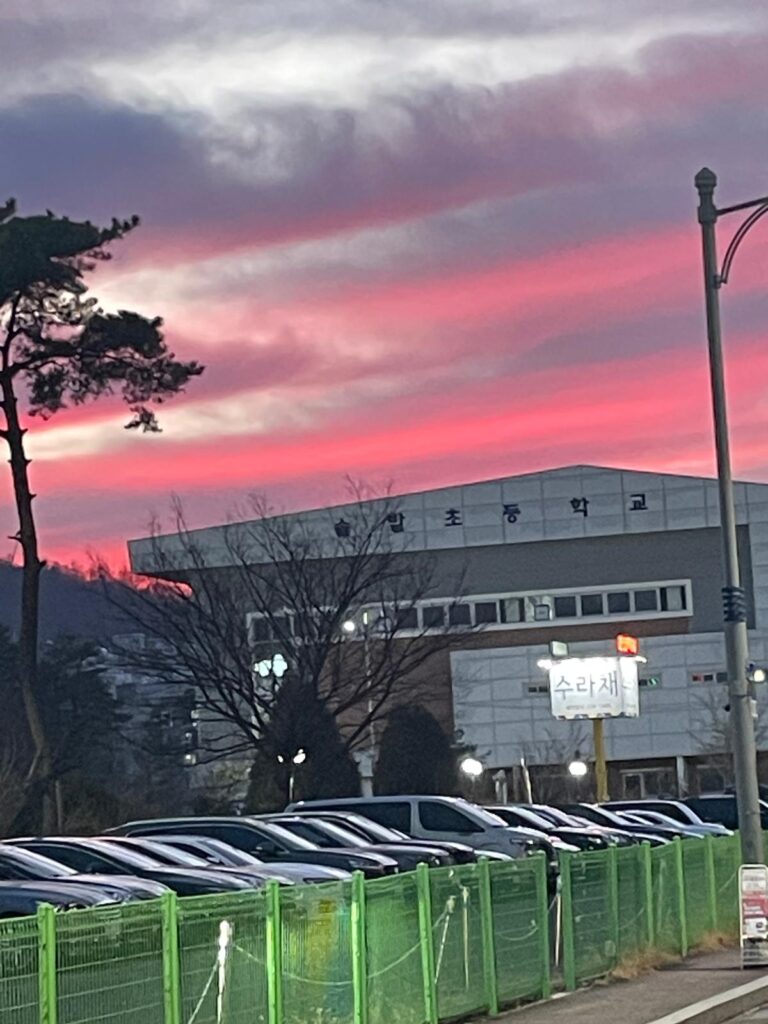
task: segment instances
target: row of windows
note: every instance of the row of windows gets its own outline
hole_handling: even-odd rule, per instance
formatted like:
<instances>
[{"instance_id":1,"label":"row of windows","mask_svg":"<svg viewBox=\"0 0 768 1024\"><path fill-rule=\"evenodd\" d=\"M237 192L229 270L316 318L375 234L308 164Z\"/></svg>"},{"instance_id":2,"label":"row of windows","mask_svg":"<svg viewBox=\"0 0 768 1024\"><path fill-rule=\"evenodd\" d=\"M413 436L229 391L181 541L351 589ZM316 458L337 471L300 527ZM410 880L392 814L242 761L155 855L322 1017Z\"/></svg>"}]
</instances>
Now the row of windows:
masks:
<instances>
[{"instance_id":1,"label":"row of windows","mask_svg":"<svg viewBox=\"0 0 768 1024\"><path fill-rule=\"evenodd\" d=\"M647 614L683 614L688 612L690 603L687 586L682 582L659 585L569 593L512 595L495 597L481 600L468 600L453 604L444 603L424 604L408 609L408 614L401 617L399 629L424 629L457 626L522 625L531 623L611 616L639 616Z\"/></svg>"},{"instance_id":2,"label":"row of windows","mask_svg":"<svg viewBox=\"0 0 768 1024\"><path fill-rule=\"evenodd\" d=\"M691 613L688 587L683 581L613 588L544 594L508 594L456 601L424 602L397 608L368 607L354 617L357 625L362 627L358 634L391 632L394 625L398 631L416 631L454 627L522 626L531 623L559 622L582 618L619 617ZM267 618L254 612L247 617L250 643L279 639L279 633L289 636L303 636L301 617L291 612Z\"/></svg>"}]
</instances>

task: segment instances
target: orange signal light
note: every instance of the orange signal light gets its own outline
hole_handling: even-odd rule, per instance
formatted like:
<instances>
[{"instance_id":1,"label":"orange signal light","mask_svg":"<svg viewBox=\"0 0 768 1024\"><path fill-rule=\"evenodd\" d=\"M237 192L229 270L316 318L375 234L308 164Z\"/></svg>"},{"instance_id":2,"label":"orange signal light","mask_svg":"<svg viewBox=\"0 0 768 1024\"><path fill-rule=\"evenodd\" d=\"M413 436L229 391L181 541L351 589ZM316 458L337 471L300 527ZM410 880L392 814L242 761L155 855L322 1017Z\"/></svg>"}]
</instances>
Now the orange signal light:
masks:
<instances>
[{"instance_id":1,"label":"orange signal light","mask_svg":"<svg viewBox=\"0 0 768 1024\"><path fill-rule=\"evenodd\" d=\"M637 637L625 634L620 634L616 636L616 646L617 652L621 655L637 656L639 652L639 641Z\"/></svg>"}]
</instances>

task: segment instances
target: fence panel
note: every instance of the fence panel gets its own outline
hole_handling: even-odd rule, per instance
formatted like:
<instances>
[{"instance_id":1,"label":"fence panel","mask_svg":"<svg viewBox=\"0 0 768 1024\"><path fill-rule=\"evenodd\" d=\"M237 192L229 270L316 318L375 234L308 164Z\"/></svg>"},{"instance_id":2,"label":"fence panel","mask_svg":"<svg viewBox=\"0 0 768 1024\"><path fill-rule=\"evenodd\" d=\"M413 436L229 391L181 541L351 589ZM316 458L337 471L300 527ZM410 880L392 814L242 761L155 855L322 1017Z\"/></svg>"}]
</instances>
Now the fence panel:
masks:
<instances>
[{"instance_id":1,"label":"fence panel","mask_svg":"<svg viewBox=\"0 0 768 1024\"><path fill-rule=\"evenodd\" d=\"M476 864L467 866L439 868L429 872L431 896L438 1017L443 1018L465 1015L485 1008L481 906L479 874Z\"/></svg>"},{"instance_id":2,"label":"fence panel","mask_svg":"<svg viewBox=\"0 0 768 1024\"><path fill-rule=\"evenodd\" d=\"M712 912L707 863L709 853L707 841L703 839L692 838L683 841L682 846L687 934L689 946L693 946L701 942L704 937L712 929Z\"/></svg>"},{"instance_id":3,"label":"fence panel","mask_svg":"<svg viewBox=\"0 0 768 1024\"><path fill-rule=\"evenodd\" d=\"M178 935L182 1022L199 1024L246 1024L267 1018L265 948L265 901L263 892L220 894L178 900Z\"/></svg>"},{"instance_id":4,"label":"fence panel","mask_svg":"<svg viewBox=\"0 0 768 1024\"><path fill-rule=\"evenodd\" d=\"M162 923L159 901L153 901L72 911L56 915L56 937L58 1000L58 1024L164 1024L163 964L162 959Z\"/></svg>"},{"instance_id":5,"label":"fence panel","mask_svg":"<svg viewBox=\"0 0 768 1024\"><path fill-rule=\"evenodd\" d=\"M13 920L0 921L0 1021L15 1024L38 1024L39 1019L38 938L38 925L35 916Z\"/></svg>"},{"instance_id":6,"label":"fence panel","mask_svg":"<svg viewBox=\"0 0 768 1024\"><path fill-rule=\"evenodd\" d=\"M644 864L645 850L641 845L618 848L616 852L618 883L618 914L619 958L627 956L646 948L648 944L649 927Z\"/></svg>"},{"instance_id":7,"label":"fence panel","mask_svg":"<svg viewBox=\"0 0 768 1024\"><path fill-rule=\"evenodd\" d=\"M419 933L418 894L415 874L408 873L403 875L373 880L366 884L367 954L367 985L369 1012L369 1024L389 1024L394 1021L400 1021L404 1024L420 1024L425 1018L425 1006Z\"/></svg>"},{"instance_id":8,"label":"fence panel","mask_svg":"<svg viewBox=\"0 0 768 1024\"><path fill-rule=\"evenodd\" d=\"M617 964L618 954L609 897L610 883L610 862L605 851L588 851L570 856L575 976L577 984L609 972Z\"/></svg>"},{"instance_id":9,"label":"fence panel","mask_svg":"<svg viewBox=\"0 0 768 1024\"><path fill-rule=\"evenodd\" d=\"M352 892L351 881L318 885L295 886L281 890L282 934L283 1007L285 1024L327 1024L352 1024L354 1012L352 968L351 918Z\"/></svg>"},{"instance_id":10,"label":"fence panel","mask_svg":"<svg viewBox=\"0 0 768 1024\"><path fill-rule=\"evenodd\" d=\"M498 995L500 1003L509 1003L526 998L540 998L549 991L549 974L548 907L546 893L546 863L543 856L534 860L527 859L504 864L500 863L491 865L491 884Z\"/></svg>"},{"instance_id":11,"label":"fence panel","mask_svg":"<svg viewBox=\"0 0 768 1024\"><path fill-rule=\"evenodd\" d=\"M718 838L714 844L715 884L717 907L718 929L726 933L735 935L738 931L739 919L738 888L738 868L740 861L740 837L737 832L734 836Z\"/></svg>"},{"instance_id":12,"label":"fence panel","mask_svg":"<svg viewBox=\"0 0 768 1024\"><path fill-rule=\"evenodd\" d=\"M681 897L679 886L677 859L678 855L676 844L672 843L652 849L652 866L655 936L655 946L659 951L671 954L680 954L683 946L683 924L680 913Z\"/></svg>"}]
</instances>

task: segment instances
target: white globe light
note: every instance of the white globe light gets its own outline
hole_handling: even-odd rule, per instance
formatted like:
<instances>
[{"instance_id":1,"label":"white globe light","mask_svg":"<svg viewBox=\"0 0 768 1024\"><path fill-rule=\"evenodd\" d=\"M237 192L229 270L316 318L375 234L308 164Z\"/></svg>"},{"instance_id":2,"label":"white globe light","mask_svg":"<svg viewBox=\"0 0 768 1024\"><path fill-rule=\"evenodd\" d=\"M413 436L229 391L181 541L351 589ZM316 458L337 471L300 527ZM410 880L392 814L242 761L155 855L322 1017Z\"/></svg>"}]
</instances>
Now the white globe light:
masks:
<instances>
[{"instance_id":1,"label":"white globe light","mask_svg":"<svg viewBox=\"0 0 768 1024\"><path fill-rule=\"evenodd\" d=\"M484 768L483 764L478 759L471 757L466 757L461 761L460 766L461 771L470 778L478 778L483 774Z\"/></svg>"},{"instance_id":2,"label":"white globe light","mask_svg":"<svg viewBox=\"0 0 768 1024\"><path fill-rule=\"evenodd\" d=\"M299 765L305 762L307 757L305 749L299 749L293 757L292 760L295 765Z\"/></svg>"},{"instance_id":3,"label":"white globe light","mask_svg":"<svg viewBox=\"0 0 768 1024\"><path fill-rule=\"evenodd\" d=\"M568 766L568 770L571 775L576 778L582 778L588 773L588 766L583 760L577 759L578 760L571 761Z\"/></svg>"},{"instance_id":4,"label":"white globe light","mask_svg":"<svg viewBox=\"0 0 768 1024\"><path fill-rule=\"evenodd\" d=\"M353 634L356 630L356 625L354 621L350 619L343 621L341 628L346 634Z\"/></svg>"}]
</instances>

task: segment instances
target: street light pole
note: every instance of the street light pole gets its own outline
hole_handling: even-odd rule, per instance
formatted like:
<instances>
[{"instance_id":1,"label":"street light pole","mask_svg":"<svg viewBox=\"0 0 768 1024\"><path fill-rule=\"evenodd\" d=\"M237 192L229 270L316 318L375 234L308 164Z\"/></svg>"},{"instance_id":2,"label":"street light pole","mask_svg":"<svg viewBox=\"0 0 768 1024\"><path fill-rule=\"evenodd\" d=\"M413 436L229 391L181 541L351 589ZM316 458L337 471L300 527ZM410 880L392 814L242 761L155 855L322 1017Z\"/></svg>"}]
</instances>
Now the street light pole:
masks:
<instances>
[{"instance_id":1,"label":"street light pole","mask_svg":"<svg viewBox=\"0 0 768 1024\"><path fill-rule=\"evenodd\" d=\"M733 760L743 859L745 863L762 863L762 841L754 727L748 690L747 665L749 660L745 594L741 587L726 402L719 302L719 288L726 282L735 251L749 228L768 208L764 199L719 211L714 202L714 192L717 182L716 174L704 167L695 177L695 186L699 195L698 220L701 227L710 375L717 463L723 561L723 580L724 632L733 742ZM727 251L721 275L718 267L715 226L720 215L751 207L758 207L737 232Z\"/></svg>"}]
</instances>

